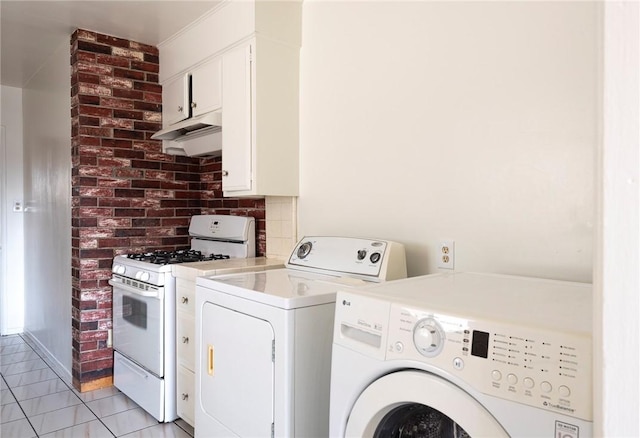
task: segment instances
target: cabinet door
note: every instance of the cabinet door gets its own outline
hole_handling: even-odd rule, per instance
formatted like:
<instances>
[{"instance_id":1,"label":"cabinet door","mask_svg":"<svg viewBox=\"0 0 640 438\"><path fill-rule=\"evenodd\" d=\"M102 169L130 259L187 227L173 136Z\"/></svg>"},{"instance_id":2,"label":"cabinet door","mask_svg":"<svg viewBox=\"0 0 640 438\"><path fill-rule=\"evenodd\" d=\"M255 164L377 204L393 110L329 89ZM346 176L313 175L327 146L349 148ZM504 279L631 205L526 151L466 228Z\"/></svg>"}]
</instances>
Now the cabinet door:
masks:
<instances>
[{"instance_id":1,"label":"cabinet door","mask_svg":"<svg viewBox=\"0 0 640 438\"><path fill-rule=\"evenodd\" d=\"M215 110L220 109L222 105L221 96L221 71L222 59L218 57L203 64L192 71L192 100L191 104L193 117Z\"/></svg>"},{"instance_id":2,"label":"cabinet door","mask_svg":"<svg viewBox=\"0 0 640 438\"><path fill-rule=\"evenodd\" d=\"M187 369L179 365L177 372L177 414L191 426L195 426L195 377L194 372Z\"/></svg>"},{"instance_id":3,"label":"cabinet door","mask_svg":"<svg viewBox=\"0 0 640 438\"><path fill-rule=\"evenodd\" d=\"M196 286L195 281L188 280L178 277L176 280L176 311L183 312L195 316Z\"/></svg>"},{"instance_id":4,"label":"cabinet door","mask_svg":"<svg viewBox=\"0 0 640 438\"><path fill-rule=\"evenodd\" d=\"M222 63L222 102L223 106L222 121L222 162L223 171L222 183L224 192L251 190L252 184L252 45L247 45L235 49L225 54Z\"/></svg>"},{"instance_id":5,"label":"cabinet door","mask_svg":"<svg viewBox=\"0 0 640 438\"><path fill-rule=\"evenodd\" d=\"M163 85L163 108L162 112L163 118L163 126L166 127L181 121L189 117L189 73L174 79Z\"/></svg>"},{"instance_id":6,"label":"cabinet door","mask_svg":"<svg viewBox=\"0 0 640 438\"><path fill-rule=\"evenodd\" d=\"M195 316L183 312L176 312L176 343L177 363L191 370L195 370Z\"/></svg>"}]
</instances>

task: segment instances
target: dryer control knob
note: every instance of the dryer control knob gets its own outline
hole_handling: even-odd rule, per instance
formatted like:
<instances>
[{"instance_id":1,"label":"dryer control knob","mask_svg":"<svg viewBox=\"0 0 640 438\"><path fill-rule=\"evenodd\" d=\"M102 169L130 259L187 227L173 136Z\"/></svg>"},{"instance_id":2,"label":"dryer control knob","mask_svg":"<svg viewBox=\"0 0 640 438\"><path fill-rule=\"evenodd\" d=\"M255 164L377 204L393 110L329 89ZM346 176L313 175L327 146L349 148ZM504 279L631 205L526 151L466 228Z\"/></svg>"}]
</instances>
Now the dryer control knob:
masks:
<instances>
[{"instance_id":1,"label":"dryer control knob","mask_svg":"<svg viewBox=\"0 0 640 438\"><path fill-rule=\"evenodd\" d=\"M298 258L303 259L311 252L312 247L312 243L308 241L303 243L299 246L297 250L297 254Z\"/></svg>"},{"instance_id":2,"label":"dryer control knob","mask_svg":"<svg viewBox=\"0 0 640 438\"><path fill-rule=\"evenodd\" d=\"M432 318L426 318L417 322L414 328L413 338L415 346L419 353L426 357L436 357L441 351L444 344L444 333L438 322Z\"/></svg>"}]
</instances>

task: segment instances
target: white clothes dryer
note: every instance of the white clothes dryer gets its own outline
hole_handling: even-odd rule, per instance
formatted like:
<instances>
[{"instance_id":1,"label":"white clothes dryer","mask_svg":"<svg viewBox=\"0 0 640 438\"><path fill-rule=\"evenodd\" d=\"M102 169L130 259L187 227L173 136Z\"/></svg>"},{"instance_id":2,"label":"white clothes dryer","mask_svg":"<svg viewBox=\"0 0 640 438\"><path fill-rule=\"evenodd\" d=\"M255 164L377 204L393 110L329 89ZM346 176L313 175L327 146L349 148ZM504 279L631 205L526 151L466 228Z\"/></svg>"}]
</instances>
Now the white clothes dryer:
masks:
<instances>
[{"instance_id":1,"label":"white clothes dryer","mask_svg":"<svg viewBox=\"0 0 640 438\"><path fill-rule=\"evenodd\" d=\"M420 438L425 437L491 437L586 438L592 436L591 308L592 288L587 284L489 274L453 273L411 278L337 293L330 400L330 437Z\"/></svg>"},{"instance_id":2,"label":"white clothes dryer","mask_svg":"<svg viewBox=\"0 0 640 438\"><path fill-rule=\"evenodd\" d=\"M196 394L195 437L327 437L329 428L329 397L332 335L336 293L340 289L386 280L407 277L404 246L390 241L321 236L303 238L294 249L284 269L201 278L196 279Z\"/></svg>"}]
</instances>

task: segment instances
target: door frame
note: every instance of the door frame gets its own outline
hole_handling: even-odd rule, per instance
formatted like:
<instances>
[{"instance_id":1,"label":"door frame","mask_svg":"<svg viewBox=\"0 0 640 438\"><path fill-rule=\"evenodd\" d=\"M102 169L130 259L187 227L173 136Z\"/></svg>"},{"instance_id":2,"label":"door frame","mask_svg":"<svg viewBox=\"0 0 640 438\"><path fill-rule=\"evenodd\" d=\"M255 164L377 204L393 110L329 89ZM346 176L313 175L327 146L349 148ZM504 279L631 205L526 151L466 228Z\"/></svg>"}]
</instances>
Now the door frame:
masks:
<instances>
[{"instance_id":1,"label":"door frame","mask_svg":"<svg viewBox=\"0 0 640 438\"><path fill-rule=\"evenodd\" d=\"M6 298L6 245L6 158L6 143L5 126L0 124L0 335L4 335L6 331L6 321L5 312L7 311Z\"/></svg>"}]
</instances>

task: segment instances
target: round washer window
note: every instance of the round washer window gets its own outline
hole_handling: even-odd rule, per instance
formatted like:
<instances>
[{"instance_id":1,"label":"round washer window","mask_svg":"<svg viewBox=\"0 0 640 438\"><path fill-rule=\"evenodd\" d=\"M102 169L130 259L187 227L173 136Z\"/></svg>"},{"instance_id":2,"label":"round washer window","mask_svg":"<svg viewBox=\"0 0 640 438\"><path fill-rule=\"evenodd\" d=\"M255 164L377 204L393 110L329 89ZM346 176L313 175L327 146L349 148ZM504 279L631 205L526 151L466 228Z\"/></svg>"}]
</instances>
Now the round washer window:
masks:
<instances>
[{"instance_id":1,"label":"round washer window","mask_svg":"<svg viewBox=\"0 0 640 438\"><path fill-rule=\"evenodd\" d=\"M400 405L387 413L380 422L374 434L374 438L469 438L470 436L458 425L446 415L436 410L422 404L414 403Z\"/></svg>"}]
</instances>

